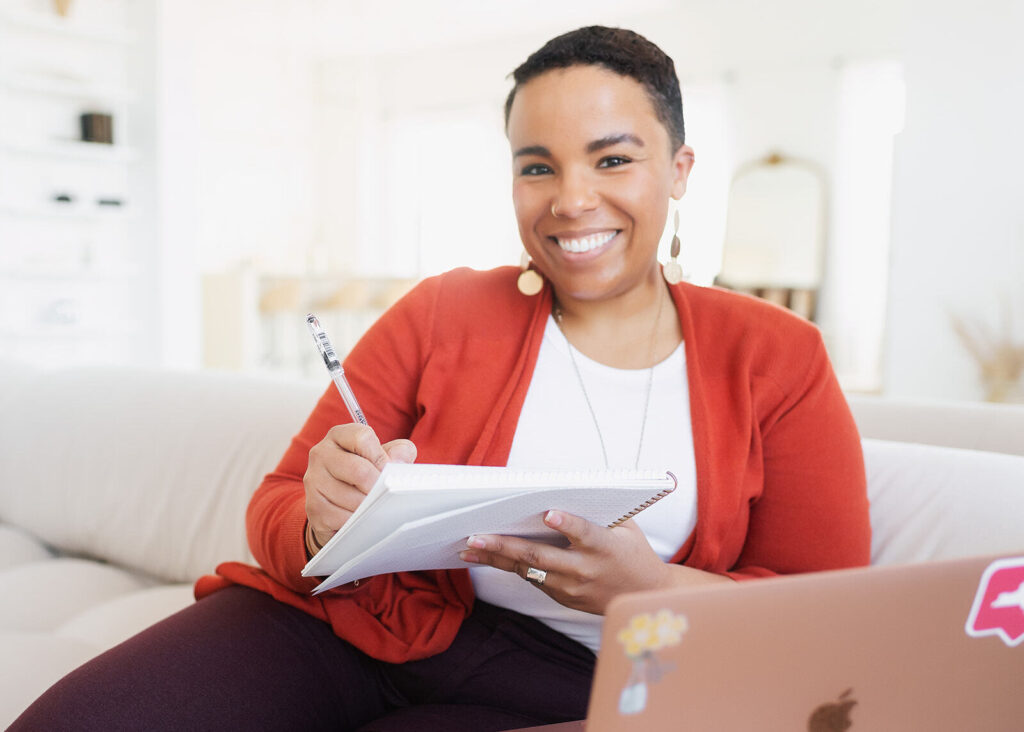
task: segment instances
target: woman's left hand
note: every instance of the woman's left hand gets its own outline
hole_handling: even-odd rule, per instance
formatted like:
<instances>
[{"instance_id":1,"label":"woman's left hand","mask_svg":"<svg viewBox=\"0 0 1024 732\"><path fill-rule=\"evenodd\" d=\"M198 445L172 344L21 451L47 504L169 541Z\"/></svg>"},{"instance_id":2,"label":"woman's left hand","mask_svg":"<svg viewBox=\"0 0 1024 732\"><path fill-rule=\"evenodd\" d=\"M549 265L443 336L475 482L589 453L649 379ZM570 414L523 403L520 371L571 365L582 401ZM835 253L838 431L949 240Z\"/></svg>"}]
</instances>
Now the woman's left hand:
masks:
<instances>
[{"instance_id":1,"label":"woman's left hand","mask_svg":"<svg viewBox=\"0 0 1024 732\"><path fill-rule=\"evenodd\" d=\"M671 567L662 562L651 547L641 529L631 519L614 528L599 526L576 516L559 511L548 511L544 518L546 525L558 531L569 539L570 547L562 548L511 536L489 535L472 535L460 557L465 561L487 565L525 577L530 567L546 572L544 583L538 587L562 605L575 609L602 615L613 596L626 592L667 587L674 583Z\"/></svg>"}]
</instances>

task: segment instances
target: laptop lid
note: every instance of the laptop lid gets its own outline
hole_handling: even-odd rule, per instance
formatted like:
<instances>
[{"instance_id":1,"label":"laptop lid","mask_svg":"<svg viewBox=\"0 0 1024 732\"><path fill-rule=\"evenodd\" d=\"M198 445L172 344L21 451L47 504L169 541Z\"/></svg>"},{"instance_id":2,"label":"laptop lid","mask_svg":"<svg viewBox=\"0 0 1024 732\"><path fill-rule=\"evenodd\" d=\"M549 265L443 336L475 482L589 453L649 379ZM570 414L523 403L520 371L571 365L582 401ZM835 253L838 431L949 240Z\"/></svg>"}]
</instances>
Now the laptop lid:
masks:
<instances>
[{"instance_id":1,"label":"laptop lid","mask_svg":"<svg viewBox=\"0 0 1024 732\"><path fill-rule=\"evenodd\" d=\"M608 609L585 729L589 732L624 730L734 730L836 732L843 730L1020 731L1024 724L1024 558L982 558L837 571L695 589L637 593L618 597Z\"/></svg>"}]
</instances>

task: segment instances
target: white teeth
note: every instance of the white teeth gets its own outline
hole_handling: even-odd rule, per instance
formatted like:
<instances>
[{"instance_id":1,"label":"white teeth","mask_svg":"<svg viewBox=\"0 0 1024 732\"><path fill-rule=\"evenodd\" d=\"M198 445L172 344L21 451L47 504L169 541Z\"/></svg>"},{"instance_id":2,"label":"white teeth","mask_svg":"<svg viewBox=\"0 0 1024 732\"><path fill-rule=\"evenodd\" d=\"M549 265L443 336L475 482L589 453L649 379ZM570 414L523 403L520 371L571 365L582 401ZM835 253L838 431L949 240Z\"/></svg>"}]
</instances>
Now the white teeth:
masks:
<instances>
[{"instance_id":1,"label":"white teeth","mask_svg":"<svg viewBox=\"0 0 1024 732\"><path fill-rule=\"evenodd\" d=\"M557 239L559 246L565 251L577 253L586 252L601 247L613 238L616 234L615 230L606 232L595 234L579 239Z\"/></svg>"}]
</instances>

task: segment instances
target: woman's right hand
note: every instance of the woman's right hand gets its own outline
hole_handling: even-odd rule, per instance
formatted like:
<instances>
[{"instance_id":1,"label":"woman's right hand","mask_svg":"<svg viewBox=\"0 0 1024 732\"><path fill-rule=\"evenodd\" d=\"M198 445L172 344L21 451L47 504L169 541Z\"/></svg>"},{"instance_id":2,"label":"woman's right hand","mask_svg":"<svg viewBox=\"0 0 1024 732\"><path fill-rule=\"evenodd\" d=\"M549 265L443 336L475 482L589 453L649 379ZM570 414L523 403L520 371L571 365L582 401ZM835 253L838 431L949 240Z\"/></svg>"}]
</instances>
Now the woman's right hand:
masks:
<instances>
[{"instance_id":1,"label":"woman's right hand","mask_svg":"<svg viewBox=\"0 0 1024 732\"><path fill-rule=\"evenodd\" d=\"M310 450L308 466L303 479L305 490L305 504L308 523L306 543L312 555L317 547L309 542L311 537L321 548L348 519L372 488L385 464L390 461L409 463L415 462L417 451L415 446L410 440L398 439L382 445L373 430L365 425L351 423L334 426L321 441Z\"/></svg>"}]
</instances>

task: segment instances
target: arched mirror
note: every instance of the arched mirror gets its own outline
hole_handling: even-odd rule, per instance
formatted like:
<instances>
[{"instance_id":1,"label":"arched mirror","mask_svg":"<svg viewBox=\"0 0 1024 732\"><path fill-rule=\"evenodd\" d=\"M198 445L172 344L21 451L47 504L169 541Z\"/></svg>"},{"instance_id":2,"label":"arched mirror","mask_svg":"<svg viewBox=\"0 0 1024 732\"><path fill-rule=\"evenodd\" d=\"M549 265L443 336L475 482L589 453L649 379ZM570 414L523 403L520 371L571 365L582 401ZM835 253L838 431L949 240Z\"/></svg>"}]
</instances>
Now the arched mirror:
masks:
<instances>
[{"instance_id":1,"label":"arched mirror","mask_svg":"<svg viewBox=\"0 0 1024 732\"><path fill-rule=\"evenodd\" d=\"M722 269L716 281L718 285L769 299L813 321L823 276L826 227L826 187L823 173L813 164L774 153L765 158L745 164L735 173L730 187Z\"/></svg>"}]
</instances>

